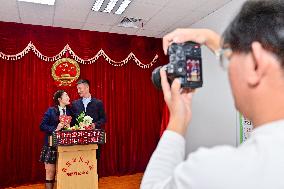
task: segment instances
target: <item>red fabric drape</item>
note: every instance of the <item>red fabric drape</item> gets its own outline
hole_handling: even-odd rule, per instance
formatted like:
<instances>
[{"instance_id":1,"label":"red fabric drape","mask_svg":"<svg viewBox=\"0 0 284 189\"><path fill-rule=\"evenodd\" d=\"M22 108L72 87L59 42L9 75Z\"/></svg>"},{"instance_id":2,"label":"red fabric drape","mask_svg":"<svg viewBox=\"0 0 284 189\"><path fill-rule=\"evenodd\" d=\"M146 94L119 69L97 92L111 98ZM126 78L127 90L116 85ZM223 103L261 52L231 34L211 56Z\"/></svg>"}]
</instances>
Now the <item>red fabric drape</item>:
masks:
<instances>
[{"instance_id":1,"label":"red fabric drape","mask_svg":"<svg viewBox=\"0 0 284 189\"><path fill-rule=\"evenodd\" d=\"M159 139L164 103L162 93L157 91L153 86L150 79L152 70L158 65L167 63L167 59L162 52L160 39L104 33L27 25L0 22L0 51L6 54L15 54L21 51L31 40L39 51L48 56L52 56L60 52L67 43L79 57L86 59L94 56L101 48L113 59L119 61L125 58L130 52L134 53L139 60L146 64L150 62L157 52L159 58L158 62L150 69L143 70L133 62L121 67L114 67L101 58L96 63L89 65L80 64L82 78L90 79L92 96L103 100L107 117L107 123L105 127L107 135L107 144L103 145L99 170L102 176L131 174L144 171L148 161ZM38 162L41 147L43 143L43 135L38 128L42 117L47 108L52 105L52 97L55 91L59 89L54 83L51 73L52 62L43 62L31 52L18 61L7 61L0 58L0 80L1 84L0 97L0 187L44 181L44 166ZM76 87L65 88L73 101L78 98Z\"/></svg>"},{"instance_id":2,"label":"red fabric drape","mask_svg":"<svg viewBox=\"0 0 284 189\"><path fill-rule=\"evenodd\" d=\"M170 113L168 108L166 104L164 104L163 111L161 126L160 129L161 127L160 131L160 135L161 137L163 133L166 129L169 121Z\"/></svg>"}]
</instances>

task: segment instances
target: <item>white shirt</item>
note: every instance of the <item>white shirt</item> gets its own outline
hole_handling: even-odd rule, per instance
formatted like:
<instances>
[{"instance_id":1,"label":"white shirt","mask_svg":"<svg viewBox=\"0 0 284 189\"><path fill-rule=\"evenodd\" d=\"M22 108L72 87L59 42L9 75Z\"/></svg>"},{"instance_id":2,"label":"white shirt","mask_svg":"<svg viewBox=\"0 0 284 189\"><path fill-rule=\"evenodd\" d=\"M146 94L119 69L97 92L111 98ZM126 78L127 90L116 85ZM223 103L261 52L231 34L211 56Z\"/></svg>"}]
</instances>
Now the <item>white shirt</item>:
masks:
<instances>
[{"instance_id":1,"label":"white shirt","mask_svg":"<svg viewBox=\"0 0 284 189\"><path fill-rule=\"evenodd\" d=\"M219 146L212 148L201 148L195 152L189 154L185 161L185 139L180 135L172 131L165 131L156 149L151 158L144 175L140 189L147 189L152 188L159 189L163 188L172 189L180 188L178 189L284 189L284 120L272 123L266 124L253 130L249 139L242 144L237 148L229 146Z\"/></svg>"},{"instance_id":2,"label":"white shirt","mask_svg":"<svg viewBox=\"0 0 284 189\"><path fill-rule=\"evenodd\" d=\"M58 106L59 111L60 115L64 115L63 108L65 111L65 116L66 114L66 107L62 108L61 106Z\"/></svg>"},{"instance_id":3,"label":"white shirt","mask_svg":"<svg viewBox=\"0 0 284 189\"><path fill-rule=\"evenodd\" d=\"M83 97L82 101L84 105L85 111L86 113L86 109L88 104L91 100L91 96L87 98L85 98Z\"/></svg>"}]
</instances>

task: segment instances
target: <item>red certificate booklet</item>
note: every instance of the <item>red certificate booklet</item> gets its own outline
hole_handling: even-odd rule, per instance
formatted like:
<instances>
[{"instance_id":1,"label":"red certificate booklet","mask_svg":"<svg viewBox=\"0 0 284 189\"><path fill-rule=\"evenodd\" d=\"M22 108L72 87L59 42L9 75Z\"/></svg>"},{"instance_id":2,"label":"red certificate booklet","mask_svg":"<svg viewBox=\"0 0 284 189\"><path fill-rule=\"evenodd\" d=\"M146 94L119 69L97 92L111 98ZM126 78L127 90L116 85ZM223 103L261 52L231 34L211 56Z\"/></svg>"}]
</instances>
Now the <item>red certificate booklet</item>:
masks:
<instances>
[{"instance_id":1,"label":"red certificate booklet","mask_svg":"<svg viewBox=\"0 0 284 189\"><path fill-rule=\"evenodd\" d=\"M70 124L72 119L72 117L70 116L64 115L63 115L59 116L59 118L60 122L64 124L65 125Z\"/></svg>"}]
</instances>

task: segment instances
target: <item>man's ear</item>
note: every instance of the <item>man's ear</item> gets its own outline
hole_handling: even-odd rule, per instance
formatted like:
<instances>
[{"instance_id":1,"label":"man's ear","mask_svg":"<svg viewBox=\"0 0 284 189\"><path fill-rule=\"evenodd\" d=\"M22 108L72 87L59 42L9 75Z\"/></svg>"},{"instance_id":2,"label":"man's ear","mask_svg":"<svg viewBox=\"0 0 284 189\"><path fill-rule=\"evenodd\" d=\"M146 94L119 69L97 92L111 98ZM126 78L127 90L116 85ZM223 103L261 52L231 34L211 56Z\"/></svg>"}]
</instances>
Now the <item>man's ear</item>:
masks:
<instances>
[{"instance_id":1,"label":"man's ear","mask_svg":"<svg viewBox=\"0 0 284 189\"><path fill-rule=\"evenodd\" d=\"M262 46L259 42L253 42L251 46L252 50L251 55L252 55L252 59L248 66L249 75L247 80L249 85L252 86L257 86L261 81L261 80L266 73L269 60L267 56L269 55L268 53Z\"/></svg>"}]
</instances>

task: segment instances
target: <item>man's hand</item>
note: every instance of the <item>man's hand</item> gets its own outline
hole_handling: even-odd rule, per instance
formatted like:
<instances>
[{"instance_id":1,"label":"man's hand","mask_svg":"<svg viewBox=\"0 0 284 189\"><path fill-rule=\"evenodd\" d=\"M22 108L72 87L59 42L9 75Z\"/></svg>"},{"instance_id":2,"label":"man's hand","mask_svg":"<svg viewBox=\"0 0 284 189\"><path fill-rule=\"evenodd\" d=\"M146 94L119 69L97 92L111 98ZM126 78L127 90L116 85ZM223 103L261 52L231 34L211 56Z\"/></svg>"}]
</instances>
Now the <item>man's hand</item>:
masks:
<instances>
[{"instance_id":1,"label":"man's hand","mask_svg":"<svg viewBox=\"0 0 284 189\"><path fill-rule=\"evenodd\" d=\"M193 29L186 28L182 29L177 29L163 37L163 49L165 54L167 54L168 47L173 43L182 43L188 41L190 41L205 45L214 52L220 49L220 44L221 44L219 35L213 31L208 29Z\"/></svg>"},{"instance_id":2,"label":"man's hand","mask_svg":"<svg viewBox=\"0 0 284 189\"><path fill-rule=\"evenodd\" d=\"M191 119L192 114L191 110L192 94L193 90L187 90L181 89L180 80L176 79L173 81L172 86L169 85L166 74L164 68L160 69L161 81L165 101L169 109L170 113L170 119L169 124L167 129L174 131L182 135L185 135L188 126Z\"/></svg>"}]
</instances>

